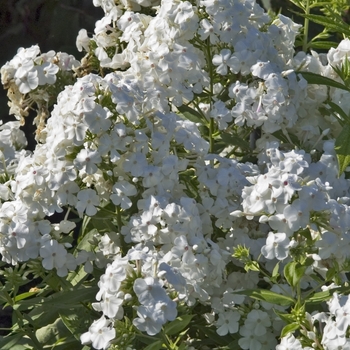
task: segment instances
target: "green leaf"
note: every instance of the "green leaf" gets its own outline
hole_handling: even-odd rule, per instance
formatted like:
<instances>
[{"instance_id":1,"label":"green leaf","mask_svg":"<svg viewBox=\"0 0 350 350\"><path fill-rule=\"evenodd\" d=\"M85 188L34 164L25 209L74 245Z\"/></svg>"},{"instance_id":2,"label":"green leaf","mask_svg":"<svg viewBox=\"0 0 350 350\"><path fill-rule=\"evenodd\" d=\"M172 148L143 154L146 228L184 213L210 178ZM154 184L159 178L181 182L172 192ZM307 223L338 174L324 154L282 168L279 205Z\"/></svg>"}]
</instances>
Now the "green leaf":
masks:
<instances>
[{"instance_id":1,"label":"green leaf","mask_svg":"<svg viewBox=\"0 0 350 350\"><path fill-rule=\"evenodd\" d=\"M331 290L324 291L315 293L310 297L305 300L305 303L320 303L329 300L332 296L335 291L331 289Z\"/></svg>"},{"instance_id":2,"label":"green leaf","mask_svg":"<svg viewBox=\"0 0 350 350\"><path fill-rule=\"evenodd\" d=\"M85 301L86 302L90 302L91 300L95 300L95 297L99 289L97 285L92 287L82 288L77 289L58 292L52 295L45 298L38 298L27 300L22 300L18 305L18 310L24 310L35 305L39 306L33 310L42 308L49 314L53 310L57 310L61 309L83 307L81 303Z\"/></svg>"},{"instance_id":3,"label":"green leaf","mask_svg":"<svg viewBox=\"0 0 350 350\"><path fill-rule=\"evenodd\" d=\"M219 345L224 346L229 344L232 340L233 339L229 336L222 336L218 335L216 331L212 328L199 325L195 325L195 327L199 329L201 333L200 336L201 341L201 345L205 343L205 340L209 340L211 342L206 344L211 344L217 346ZM215 347L210 347L213 348Z\"/></svg>"},{"instance_id":4,"label":"green leaf","mask_svg":"<svg viewBox=\"0 0 350 350\"><path fill-rule=\"evenodd\" d=\"M303 276L308 266L304 266L297 262L292 262L288 263L284 268L284 275L287 281L292 287L296 287Z\"/></svg>"},{"instance_id":5,"label":"green leaf","mask_svg":"<svg viewBox=\"0 0 350 350\"><path fill-rule=\"evenodd\" d=\"M198 123L203 124L203 119L204 119L202 115L192 108L188 106L184 105L181 106L177 108L182 114L185 118L195 123ZM205 120L205 124L207 124L207 122L209 121Z\"/></svg>"},{"instance_id":6,"label":"green leaf","mask_svg":"<svg viewBox=\"0 0 350 350\"><path fill-rule=\"evenodd\" d=\"M319 15L309 14L298 13L298 15L299 15L310 20L315 23L322 25L326 28L333 32L341 33L343 35L350 36L350 32L349 25L341 21L330 18L323 15Z\"/></svg>"},{"instance_id":7,"label":"green leaf","mask_svg":"<svg viewBox=\"0 0 350 350\"><path fill-rule=\"evenodd\" d=\"M350 91L345 85L334 80L320 75L315 73L300 71L296 73L299 74L309 83L307 84L312 84L323 85L341 89L346 91Z\"/></svg>"},{"instance_id":8,"label":"green leaf","mask_svg":"<svg viewBox=\"0 0 350 350\"><path fill-rule=\"evenodd\" d=\"M279 268L280 260L275 266L272 272L272 276L273 278L277 278L279 275Z\"/></svg>"},{"instance_id":9,"label":"green leaf","mask_svg":"<svg viewBox=\"0 0 350 350\"><path fill-rule=\"evenodd\" d=\"M108 232L115 232L117 231L117 227L113 224L111 218L112 220L112 214L107 213L107 216L105 211L101 210L99 210L94 216L90 218L89 222L87 227L93 229L97 229L100 234L102 234ZM108 210L113 211L115 210L115 207L113 203L109 203L109 204L104 207L104 208Z\"/></svg>"},{"instance_id":10,"label":"green leaf","mask_svg":"<svg viewBox=\"0 0 350 350\"><path fill-rule=\"evenodd\" d=\"M339 121L341 122L343 121L348 123L349 125L350 123L350 116L347 115L340 106L330 101L326 103L331 107L332 111L338 114L343 119Z\"/></svg>"},{"instance_id":11,"label":"green leaf","mask_svg":"<svg viewBox=\"0 0 350 350\"><path fill-rule=\"evenodd\" d=\"M292 315L287 313L281 312L275 309L273 309L277 316L281 318L285 323L289 324L294 322L295 320L295 316Z\"/></svg>"},{"instance_id":12,"label":"green leaf","mask_svg":"<svg viewBox=\"0 0 350 350\"><path fill-rule=\"evenodd\" d=\"M36 295L39 293L37 292L26 292L18 295L14 298L14 302L16 302L29 298L34 295Z\"/></svg>"},{"instance_id":13,"label":"green leaf","mask_svg":"<svg viewBox=\"0 0 350 350\"><path fill-rule=\"evenodd\" d=\"M243 150L249 150L250 148L249 142L246 141L239 137L240 136L230 134L225 132L222 132L220 135L226 147L231 145L240 147Z\"/></svg>"},{"instance_id":14,"label":"green leaf","mask_svg":"<svg viewBox=\"0 0 350 350\"><path fill-rule=\"evenodd\" d=\"M169 335L173 335L178 334L185 329L190 322L194 315L184 315L177 318L176 319L165 326L164 329L165 334Z\"/></svg>"},{"instance_id":15,"label":"green leaf","mask_svg":"<svg viewBox=\"0 0 350 350\"><path fill-rule=\"evenodd\" d=\"M89 327L91 323L90 316L90 311L86 308L79 308L75 310L62 310L58 313L61 319L65 326L75 338L76 340L80 341L80 334L84 333Z\"/></svg>"},{"instance_id":16,"label":"green leaf","mask_svg":"<svg viewBox=\"0 0 350 350\"><path fill-rule=\"evenodd\" d=\"M295 303L294 299L288 296L281 295L272 291L263 289L253 289L249 290L246 290L234 292L234 293L241 294L251 297L251 298L259 300L268 302L272 304L283 306L289 306Z\"/></svg>"},{"instance_id":17,"label":"green leaf","mask_svg":"<svg viewBox=\"0 0 350 350\"><path fill-rule=\"evenodd\" d=\"M339 176L342 174L350 163L350 124L346 124L336 139L335 144L335 151L337 155L339 166Z\"/></svg>"},{"instance_id":18,"label":"green leaf","mask_svg":"<svg viewBox=\"0 0 350 350\"><path fill-rule=\"evenodd\" d=\"M0 336L0 349L3 350L23 350L34 349L33 344L31 340L25 337L21 333L17 333L17 334L4 337Z\"/></svg>"},{"instance_id":19,"label":"green leaf","mask_svg":"<svg viewBox=\"0 0 350 350\"><path fill-rule=\"evenodd\" d=\"M149 345L145 348L143 349L146 350L158 350L162 348L163 341L161 340L159 340Z\"/></svg>"},{"instance_id":20,"label":"green leaf","mask_svg":"<svg viewBox=\"0 0 350 350\"><path fill-rule=\"evenodd\" d=\"M284 327L281 332L281 338L282 338L286 336L290 333L295 331L296 330L300 328L300 325L298 323L294 322L294 323L289 324Z\"/></svg>"},{"instance_id":21,"label":"green leaf","mask_svg":"<svg viewBox=\"0 0 350 350\"><path fill-rule=\"evenodd\" d=\"M272 135L285 143L290 143L290 142L286 136L281 129L277 131L272 134ZM288 135L290 139L293 143L295 145L299 145L300 143L300 139L296 136L294 134L290 134Z\"/></svg>"},{"instance_id":22,"label":"green leaf","mask_svg":"<svg viewBox=\"0 0 350 350\"><path fill-rule=\"evenodd\" d=\"M328 50L333 47L337 47L338 45L338 43L337 42L329 41L314 41L316 42L312 42L309 44L309 48L316 49L323 49Z\"/></svg>"},{"instance_id":23,"label":"green leaf","mask_svg":"<svg viewBox=\"0 0 350 350\"><path fill-rule=\"evenodd\" d=\"M184 343L182 343L178 346L177 350L184 350L188 349L188 345Z\"/></svg>"}]
</instances>

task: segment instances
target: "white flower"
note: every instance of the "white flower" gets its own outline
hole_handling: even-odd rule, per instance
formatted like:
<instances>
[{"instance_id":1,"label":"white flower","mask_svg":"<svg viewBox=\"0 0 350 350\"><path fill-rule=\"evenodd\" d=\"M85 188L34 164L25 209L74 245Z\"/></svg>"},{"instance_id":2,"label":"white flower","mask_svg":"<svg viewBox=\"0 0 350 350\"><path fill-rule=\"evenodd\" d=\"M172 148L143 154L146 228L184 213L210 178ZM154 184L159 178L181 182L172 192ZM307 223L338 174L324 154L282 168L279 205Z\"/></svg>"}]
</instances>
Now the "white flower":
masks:
<instances>
[{"instance_id":1,"label":"white flower","mask_svg":"<svg viewBox=\"0 0 350 350\"><path fill-rule=\"evenodd\" d=\"M80 30L76 39L76 45L79 52L83 52L83 48L87 53L89 50L89 46L90 40L87 34L87 33L86 29L80 29Z\"/></svg>"},{"instance_id":2,"label":"white flower","mask_svg":"<svg viewBox=\"0 0 350 350\"><path fill-rule=\"evenodd\" d=\"M115 205L120 205L122 209L127 209L131 207L132 203L130 199L127 197L137 195L137 191L135 186L124 180L122 180L114 184L113 189L114 194L111 195L110 198Z\"/></svg>"},{"instance_id":3,"label":"white flower","mask_svg":"<svg viewBox=\"0 0 350 350\"><path fill-rule=\"evenodd\" d=\"M249 328L244 325L240 327L240 332L238 333L242 336L238 341L238 343L241 349L248 350L259 350L263 347L262 346L261 342L262 338L263 337L254 335L253 330Z\"/></svg>"},{"instance_id":4,"label":"white flower","mask_svg":"<svg viewBox=\"0 0 350 350\"><path fill-rule=\"evenodd\" d=\"M216 44L219 40L217 33L220 33L219 24L215 22L213 23L209 22L209 20L205 18L200 23L201 27L198 31L199 36L200 34L201 40L205 40L209 37L211 45L212 44Z\"/></svg>"},{"instance_id":5,"label":"white flower","mask_svg":"<svg viewBox=\"0 0 350 350\"><path fill-rule=\"evenodd\" d=\"M168 302L169 298L166 293L164 289L158 280L151 277L147 277L143 279L142 278L138 278L135 280L133 288L137 296L140 303L144 305L150 305L156 302Z\"/></svg>"},{"instance_id":6,"label":"white flower","mask_svg":"<svg viewBox=\"0 0 350 350\"><path fill-rule=\"evenodd\" d=\"M16 78L15 82L19 89L19 91L23 94L29 93L30 91L35 89L37 88L39 83L38 74L37 70L31 70L26 74L18 78Z\"/></svg>"},{"instance_id":7,"label":"white flower","mask_svg":"<svg viewBox=\"0 0 350 350\"><path fill-rule=\"evenodd\" d=\"M229 333L237 333L239 328L239 325L238 320L239 322L241 316L240 315L238 311L234 311L228 310L230 311L226 311L219 314L219 318L216 322L216 326L218 327L216 331L220 336L224 336Z\"/></svg>"},{"instance_id":8,"label":"white flower","mask_svg":"<svg viewBox=\"0 0 350 350\"><path fill-rule=\"evenodd\" d=\"M291 205L286 206L283 212L283 214L286 219L290 229L294 231L296 231L300 228L304 228L305 227L309 224L310 216L310 209L307 202L297 199L293 201Z\"/></svg>"},{"instance_id":9,"label":"white flower","mask_svg":"<svg viewBox=\"0 0 350 350\"><path fill-rule=\"evenodd\" d=\"M223 101L216 101L213 106L213 108L210 112L210 117L212 117L217 122L219 129L219 130L223 130L227 128L227 123L228 123L232 121L232 117L231 113L226 107Z\"/></svg>"},{"instance_id":10,"label":"white flower","mask_svg":"<svg viewBox=\"0 0 350 350\"><path fill-rule=\"evenodd\" d=\"M233 67L236 63L237 65L237 58L233 56L231 58L231 51L228 49L222 49L219 55L214 55L212 62L215 66L218 66L216 70L217 73L221 75L226 75L227 73L227 67Z\"/></svg>"},{"instance_id":11,"label":"white flower","mask_svg":"<svg viewBox=\"0 0 350 350\"><path fill-rule=\"evenodd\" d=\"M284 260L288 256L290 241L288 237L287 237L285 233L277 233L269 232L268 237L266 241L266 245L264 245L261 249L261 253L263 254L265 258L269 259L273 259L275 258L279 260Z\"/></svg>"},{"instance_id":12,"label":"white flower","mask_svg":"<svg viewBox=\"0 0 350 350\"><path fill-rule=\"evenodd\" d=\"M291 333L290 332L287 336L283 337L280 344L276 346L276 350L292 350L290 349L297 350L302 350L303 348L299 340L295 338L293 334Z\"/></svg>"},{"instance_id":13,"label":"white flower","mask_svg":"<svg viewBox=\"0 0 350 350\"><path fill-rule=\"evenodd\" d=\"M158 319L156 314L157 310L152 309L152 307L147 307L142 305L137 308L137 312L138 318L134 318L133 323L140 331L145 331L148 335L152 336L160 332L162 328L163 324L163 322L159 319Z\"/></svg>"},{"instance_id":14,"label":"white flower","mask_svg":"<svg viewBox=\"0 0 350 350\"><path fill-rule=\"evenodd\" d=\"M263 336L267 331L267 327L271 326L271 321L269 315L265 312L261 310L256 310L254 309L248 313L247 317L245 321L244 326L252 330L252 334L256 336Z\"/></svg>"},{"instance_id":15,"label":"white flower","mask_svg":"<svg viewBox=\"0 0 350 350\"><path fill-rule=\"evenodd\" d=\"M115 338L116 334L112 321L107 319L103 315L99 320L95 320L89 328L88 332L82 334L80 337L82 344L86 345L92 343L92 346L96 349L106 349L110 346L110 341Z\"/></svg>"},{"instance_id":16,"label":"white flower","mask_svg":"<svg viewBox=\"0 0 350 350\"><path fill-rule=\"evenodd\" d=\"M113 318L122 319L124 315L124 311L122 307L122 306L124 299L120 298L119 298L115 295L114 294L104 293L103 298L103 300L97 303L92 303L92 306L96 311L103 312L104 315L110 318Z\"/></svg>"},{"instance_id":17,"label":"white flower","mask_svg":"<svg viewBox=\"0 0 350 350\"><path fill-rule=\"evenodd\" d=\"M59 269L63 267L65 265L66 261L67 252L65 248L62 244L60 244L55 240L49 240L45 242L41 245L40 252L40 256L43 258L42 263L43 267L48 270L52 270L54 268Z\"/></svg>"},{"instance_id":18,"label":"white flower","mask_svg":"<svg viewBox=\"0 0 350 350\"><path fill-rule=\"evenodd\" d=\"M38 72L39 85L52 84L56 83L56 75L59 71L59 67L56 65L49 62L46 62L39 66L36 67Z\"/></svg>"},{"instance_id":19,"label":"white flower","mask_svg":"<svg viewBox=\"0 0 350 350\"><path fill-rule=\"evenodd\" d=\"M77 155L74 161L74 165L80 170L84 170L87 174L92 174L96 173L98 168L97 168L96 164L97 164L101 163L102 159L98 151L93 150L89 149L82 149Z\"/></svg>"},{"instance_id":20,"label":"white flower","mask_svg":"<svg viewBox=\"0 0 350 350\"><path fill-rule=\"evenodd\" d=\"M78 202L76 205L77 210L78 210L80 216L83 216L82 215L85 210L86 215L91 216L95 215L97 212L96 205L97 207L100 203L100 199L95 190L89 189L86 189L79 191L77 195Z\"/></svg>"},{"instance_id":21,"label":"white flower","mask_svg":"<svg viewBox=\"0 0 350 350\"><path fill-rule=\"evenodd\" d=\"M87 124L89 130L93 133L97 134L103 131L107 131L111 125L111 122L109 118L111 116L111 112L106 108L104 108L98 104L95 104L94 108L90 111L86 112L84 115L83 121Z\"/></svg>"}]
</instances>

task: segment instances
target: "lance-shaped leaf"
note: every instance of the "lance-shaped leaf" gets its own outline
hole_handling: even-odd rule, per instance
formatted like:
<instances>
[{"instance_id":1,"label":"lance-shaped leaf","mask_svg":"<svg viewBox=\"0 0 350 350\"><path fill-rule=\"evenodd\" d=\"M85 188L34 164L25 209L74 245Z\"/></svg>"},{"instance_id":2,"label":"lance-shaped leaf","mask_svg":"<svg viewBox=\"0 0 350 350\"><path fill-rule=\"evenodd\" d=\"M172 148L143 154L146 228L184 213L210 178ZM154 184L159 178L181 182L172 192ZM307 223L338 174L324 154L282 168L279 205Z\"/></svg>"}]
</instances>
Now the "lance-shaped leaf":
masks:
<instances>
[{"instance_id":1,"label":"lance-shaped leaf","mask_svg":"<svg viewBox=\"0 0 350 350\"><path fill-rule=\"evenodd\" d=\"M322 15L306 14L300 13L296 13L299 15L310 20L315 23L322 25L329 30L333 32L337 32L349 37L350 35L350 27L345 22L327 17ZM293 11L291 11L295 13L297 12Z\"/></svg>"},{"instance_id":2,"label":"lance-shaped leaf","mask_svg":"<svg viewBox=\"0 0 350 350\"><path fill-rule=\"evenodd\" d=\"M346 91L350 91L350 89L348 88L343 84L327 77L314 73L310 72L305 72L301 71L296 73L299 74L309 83L307 84L312 84L323 85L341 89Z\"/></svg>"},{"instance_id":3,"label":"lance-shaped leaf","mask_svg":"<svg viewBox=\"0 0 350 350\"><path fill-rule=\"evenodd\" d=\"M336 139L335 144L335 150L337 155L339 166L339 175L341 175L345 170L350 163L350 125L348 124L343 127L343 128L341 132Z\"/></svg>"},{"instance_id":4,"label":"lance-shaped leaf","mask_svg":"<svg viewBox=\"0 0 350 350\"><path fill-rule=\"evenodd\" d=\"M261 289L247 289L249 290L238 291L234 293L245 295L250 297L254 299L268 302L272 304L283 306L289 306L295 304L296 301L291 297L279 294L269 290Z\"/></svg>"}]
</instances>

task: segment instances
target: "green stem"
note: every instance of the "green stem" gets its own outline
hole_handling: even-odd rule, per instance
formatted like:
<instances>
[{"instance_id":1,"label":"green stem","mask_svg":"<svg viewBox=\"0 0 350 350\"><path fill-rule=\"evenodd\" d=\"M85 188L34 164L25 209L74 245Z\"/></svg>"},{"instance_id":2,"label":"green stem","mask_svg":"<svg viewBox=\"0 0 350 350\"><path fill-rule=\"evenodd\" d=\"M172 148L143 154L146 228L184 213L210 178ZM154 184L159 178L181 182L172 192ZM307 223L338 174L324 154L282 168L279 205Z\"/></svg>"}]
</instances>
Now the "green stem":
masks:
<instances>
[{"instance_id":1,"label":"green stem","mask_svg":"<svg viewBox=\"0 0 350 350\"><path fill-rule=\"evenodd\" d=\"M210 109L212 106L213 87L214 75L212 62L212 58L210 41L207 38L206 49L207 61L209 70L210 82ZM209 129L209 153L213 153L214 149L214 142L213 135L215 130L215 126L213 118L210 118Z\"/></svg>"},{"instance_id":2,"label":"green stem","mask_svg":"<svg viewBox=\"0 0 350 350\"><path fill-rule=\"evenodd\" d=\"M122 235L121 234L121 229L123 225L122 220L121 211L120 206L116 206L117 222L119 232L120 236L120 248L123 253L126 253L127 251L127 247Z\"/></svg>"},{"instance_id":3,"label":"green stem","mask_svg":"<svg viewBox=\"0 0 350 350\"><path fill-rule=\"evenodd\" d=\"M120 206L118 206L116 207L117 215L117 222L119 231L120 231L123 225L122 223L121 214Z\"/></svg>"},{"instance_id":4,"label":"green stem","mask_svg":"<svg viewBox=\"0 0 350 350\"><path fill-rule=\"evenodd\" d=\"M161 335L164 341L164 345L168 348L166 349L173 350L173 346L170 344L169 339L165 333L164 334L164 330L162 330L161 333Z\"/></svg>"},{"instance_id":5,"label":"green stem","mask_svg":"<svg viewBox=\"0 0 350 350\"><path fill-rule=\"evenodd\" d=\"M303 51L306 52L308 47L308 39L309 23L309 19L307 18L305 18L304 23L304 29L303 46ZM308 15L310 14L310 0L306 0L306 5L305 14Z\"/></svg>"},{"instance_id":6,"label":"green stem","mask_svg":"<svg viewBox=\"0 0 350 350\"><path fill-rule=\"evenodd\" d=\"M214 120L213 118L210 119L209 134L209 153L213 153L214 151L214 140L213 135L215 127Z\"/></svg>"}]
</instances>

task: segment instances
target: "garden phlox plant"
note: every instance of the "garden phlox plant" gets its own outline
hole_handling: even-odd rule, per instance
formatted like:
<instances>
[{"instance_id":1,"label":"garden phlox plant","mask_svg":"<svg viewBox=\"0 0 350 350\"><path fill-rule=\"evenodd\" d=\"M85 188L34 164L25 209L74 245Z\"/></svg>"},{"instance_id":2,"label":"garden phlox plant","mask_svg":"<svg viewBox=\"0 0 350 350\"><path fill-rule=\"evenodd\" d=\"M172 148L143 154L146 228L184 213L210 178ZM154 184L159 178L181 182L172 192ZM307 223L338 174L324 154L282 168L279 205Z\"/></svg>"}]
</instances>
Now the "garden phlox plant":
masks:
<instances>
[{"instance_id":1,"label":"garden phlox plant","mask_svg":"<svg viewBox=\"0 0 350 350\"><path fill-rule=\"evenodd\" d=\"M42 325L33 333L24 331L28 325L36 326L42 316L30 307L24 322L1 340L6 345L17 332L25 335L23 349L72 348L73 344L88 349L247 349L251 350L290 349L349 349L350 308L348 278L350 270L350 185L346 169L346 154L339 151L341 137L349 126L350 94L345 76L350 50L350 41L346 38L325 53L295 51L295 41L302 27L283 15L270 16L254 0L132 1L94 0L94 5L102 7L105 14L96 24L93 35L82 29L77 36L77 49L86 53L82 61L62 52L42 53L37 45L19 49L15 57L1 68L2 83L8 91L10 111L18 120L0 125L1 182L0 187L0 253L4 264L23 266L50 285L14 299L12 306L24 300L51 306L54 280L57 296L77 295L76 305L69 304L69 312L56 305L59 315L47 321L59 336L44 342L38 335L50 331ZM26 150L27 140L20 126L27 122L30 109L36 111L36 145L33 151ZM69 331L69 336L56 325L60 319ZM3 287L6 302L10 304L11 292Z\"/></svg>"}]
</instances>

